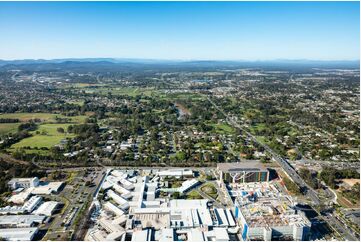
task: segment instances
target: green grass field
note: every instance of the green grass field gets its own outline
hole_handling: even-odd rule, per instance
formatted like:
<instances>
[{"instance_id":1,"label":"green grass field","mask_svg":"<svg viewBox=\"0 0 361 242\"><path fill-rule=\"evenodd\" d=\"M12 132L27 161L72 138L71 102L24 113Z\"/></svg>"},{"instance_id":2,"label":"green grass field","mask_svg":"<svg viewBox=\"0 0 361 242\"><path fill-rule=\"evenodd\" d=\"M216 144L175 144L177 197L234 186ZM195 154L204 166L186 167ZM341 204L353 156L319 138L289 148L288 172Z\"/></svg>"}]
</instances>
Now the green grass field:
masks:
<instances>
[{"instance_id":1,"label":"green grass field","mask_svg":"<svg viewBox=\"0 0 361 242\"><path fill-rule=\"evenodd\" d=\"M132 96L133 97L138 95L151 96L155 95L157 96L159 94L158 91L153 88L148 88L128 87L107 86L97 85L77 85L71 87L77 89L80 91L84 91L87 93L94 93L102 95L108 95L108 93L110 93L117 96L124 95Z\"/></svg>"},{"instance_id":2,"label":"green grass field","mask_svg":"<svg viewBox=\"0 0 361 242\"><path fill-rule=\"evenodd\" d=\"M218 195L216 187L215 188L214 184L210 183L205 183L207 184L204 184L201 188L202 191L214 199L217 199Z\"/></svg>"},{"instance_id":3,"label":"green grass field","mask_svg":"<svg viewBox=\"0 0 361 242\"><path fill-rule=\"evenodd\" d=\"M198 191L194 190L193 190L188 193L186 198L191 200L194 199L200 199L204 198L200 195Z\"/></svg>"},{"instance_id":4,"label":"green grass field","mask_svg":"<svg viewBox=\"0 0 361 242\"><path fill-rule=\"evenodd\" d=\"M263 123L259 123L255 125L252 125L250 128L250 132L254 134L258 133L256 132L261 132L265 130L267 128L265 124Z\"/></svg>"},{"instance_id":5,"label":"green grass field","mask_svg":"<svg viewBox=\"0 0 361 242\"><path fill-rule=\"evenodd\" d=\"M26 138L15 144L10 147L8 151L14 151L19 148L30 147L30 149L26 149L26 153L39 153L39 150L35 149L36 147L39 148L43 147L50 148L57 144L59 144L62 139L74 137L74 135L72 134L61 133L57 131L57 128L62 127L66 131L68 126L72 124L41 124L37 130L30 132L34 135L32 137Z\"/></svg>"},{"instance_id":6,"label":"green grass field","mask_svg":"<svg viewBox=\"0 0 361 242\"><path fill-rule=\"evenodd\" d=\"M189 93L186 92L182 93L171 93L167 94L163 93L159 96L164 99L177 100L187 100L189 99L193 101L201 101L205 100L205 96L201 94L195 93Z\"/></svg>"},{"instance_id":7,"label":"green grass field","mask_svg":"<svg viewBox=\"0 0 361 242\"><path fill-rule=\"evenodd\" d=\"M230 126L227 124L222 123L222 124L211 123L210 125L214 128L215 132L221 134L233 134L235 132L234 128Z\"/></svg>"},{"instance_id":8,"label":"green grass field","mask_svg":"<svg viewBox=\"0 0 361 242\"><path fill-rule=\"evenodd\" d=\"M62 118L66 118L70 119L70 122L79 123L80 123L84 122L87 117L86 115L78 116L65 116L60 114L44 113L7 113L5 114L0 114L0 119L3 118L9 118L18 119L22 122L25 122L32 119L39 119L44 122L56 122L55 118L57 117Z\"/></svg>"},{"instance_id":9,"label":"green grass field","mask_svg":"<svg viewBox=\"0 0 361 242\"><path fill-rule=\"evenodd\" d=\"M0 136L3 135L10 133L14 133L17 132L17 129L20 124L21 123L0 123Z\"/></svg>"}]
</instances>

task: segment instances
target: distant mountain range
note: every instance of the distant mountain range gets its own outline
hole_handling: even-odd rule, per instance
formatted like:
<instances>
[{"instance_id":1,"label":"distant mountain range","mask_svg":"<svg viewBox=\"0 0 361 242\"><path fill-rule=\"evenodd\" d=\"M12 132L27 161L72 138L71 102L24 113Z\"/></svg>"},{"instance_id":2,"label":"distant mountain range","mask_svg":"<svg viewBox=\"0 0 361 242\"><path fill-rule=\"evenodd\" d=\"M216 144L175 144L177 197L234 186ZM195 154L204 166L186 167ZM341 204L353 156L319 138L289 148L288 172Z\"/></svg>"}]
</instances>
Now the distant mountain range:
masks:
<instances>
[{"instance_id":1,"label":"distant mountain range","mask_svg":"<svg viewBox=\"0 0 361 242\"><path fill-rule=\"evenodd\" d=\"M72 70L87 69L93 69L95 71L122 71L134 69L147 69L151 70L158 69L168 69L172 70L179 69L188 69L205 70L217 68L225 69L228 68L257 68L276 69L323 68L359 68L361 63L357 60L352 61L329 61L307 60L283 60L285 59L266 61L248 61L242 60L238 61L230 60L169 60L145 59L119 58L68 58L64 59L50 59L52 60L38 59L10 60L0 60L0 69L7 70L17 68L27 70L40 71L66 69Z\"/></svg>"}]
</instances>

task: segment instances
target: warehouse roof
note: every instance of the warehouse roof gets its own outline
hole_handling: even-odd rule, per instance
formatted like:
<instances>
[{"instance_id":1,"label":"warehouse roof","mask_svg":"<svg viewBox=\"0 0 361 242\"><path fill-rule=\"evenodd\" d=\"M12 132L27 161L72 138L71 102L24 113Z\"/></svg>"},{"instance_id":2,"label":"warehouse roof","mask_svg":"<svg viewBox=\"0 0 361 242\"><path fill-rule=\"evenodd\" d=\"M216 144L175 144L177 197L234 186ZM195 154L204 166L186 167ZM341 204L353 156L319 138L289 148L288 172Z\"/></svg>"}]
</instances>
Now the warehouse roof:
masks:
<instances>
[{"instance_id":1,"label":"warehouse roof","mask_svg":"<svg viewBox=\"0 0 361 242\"><path fill-rule=\"evenodd\" d=\"M41 214L49 216L51 216L53 212L57 207L59 203L55 201L48 201L41 204L37 210L32 213L37 214Z\"/></svg>"},{"instance_id":2,"label":"warehouse roof","mask_svg":"<svg viewBox=\"0 0 361 242\"><path fill-rule=\"evenodd\" d=\"M7 240L27 241L28 241L32 240L36 233L37 233L38 229L37 227L32 227L28 228L14 228L0 229L0 237Z\"/></svg>"},{"instance_id":3,"label":"warehouse roof","mask_svg":"<svg viewBox=\"0 0 361 242\"><path fill-rule=\"evenodd\" d=\"M35 215L12 215L10 216L1 216L0 223L0 227L3 226L3 227L8 226L26 227L30 227L34 223L42 223L45 219L46 218L45 216Z\"/></svg>"}]
</instances>

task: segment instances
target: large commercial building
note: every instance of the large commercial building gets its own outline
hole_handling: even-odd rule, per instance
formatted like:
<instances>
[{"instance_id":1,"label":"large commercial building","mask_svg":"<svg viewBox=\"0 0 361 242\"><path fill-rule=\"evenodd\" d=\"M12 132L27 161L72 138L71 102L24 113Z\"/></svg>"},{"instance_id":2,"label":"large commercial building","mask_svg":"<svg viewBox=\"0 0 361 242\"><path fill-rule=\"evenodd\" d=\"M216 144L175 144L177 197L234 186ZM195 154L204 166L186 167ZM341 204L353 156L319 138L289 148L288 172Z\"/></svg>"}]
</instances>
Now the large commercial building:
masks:
<instances>
[{"instance_id":1,"label":"large commercial building","mask_svg":"<svg viewBox=\"0 0 361 242\"><path fill-rule=\"evenodd\" d=\"M42 197L36 196L32 196L29 200L25 202L23 206L12 206L0 207L0 214L5 214L3 215L10 214L15 214L30 213L38 207L42 202Z\"/></svg>"},{"instance_id":2,"label":"large commercial building","mask_svg":"<svg viewBox=\"0 0 361 242\"><path fill-rule=\"evenodd\" d=\"M38 228L36 227L30 227L28 228L12 228L0 229L0 237L5 240L12 241L32 241L38 231Z\"/></svg>"},{"instance_id":3,"label":"large commercial building","mask_svg":"<svg viewBox=\"0 0 361 242\"><path fill-rule=\"evenodd\" d=\"M8 215L6 216L1 216L0 219L0 228L18 228L33 227L34 225L43 223L46 217L45 216L35 215Z\"/></svg>"},{"instance_id":4,"label":"large commercial building","mask_svg":"<svg viewBox=\"0 0 361 242\"><path fill-rule=\"evenodd\" d=\"M311 223L302 211L298 211L294 209L295 204L290 196L284 194L273 185L268 183L249 183L241 185L237 185L237 190L232 193L235 198L235 216L240 227L240 237L244 240L263 240L267 241L274 240L293 240L300 241L308 239Z\"/></svg>"},{"instance_id":5,"label":"large commercial building","mask_svg":"<svg viewBox=\"0 0 361 242\"><path fill-rule=\"evenodd\" d=\"M58 202L54 201L47 201L40 205L33 213L34 214L41 215L45 215L50 217L54 212L57 208L59 204Z\"/></svg>"},{"instance_id":6,"label":"large commercial building","mask_svg":"<svg viewBox=\"0 0 361 242\"><path fill-rule=\"evenodd\" d=\"M184 173L192 177L194 173L190 170L185 173L179 169L176 171L152 174L152 176L142 176L130 177L126 175L124 171L116 170L110 171L101 186L103 194L107 194L104 200L99 201L99 210L93 218L96 225L89 230L85 239L100 241L108 240L135 241L230 241L229 228L235 236L237 230L236 225L236 221L231 209L216 208L208 199L170 199L164 193L170 194L166 190L174 190L185 194L197 185L199 181L193 178L189 179L183 182L181 187L175 188L163 188L163 182L160 182L160 175L171 175L184 177ZM127 207L123 207L126 203Z\"/></svg>"},{"instance_id":7,"label":"large commercial building","mask_svg":"<svg viewBox=\"0 0 361 242\"><path fill-rule=\"evenodd\" d=\"M32 178L15 178L11 179L8 183L8 187L9 185L10 189L14 190L18 188L24 188L37 187L39 184L39 179L36 177Z\"/></svg>"},{"instance_id":8,"label":"large commercial building","mask_svg":"<svg viewBox=\"0 0 361 242\"><path fill-rule=\"evenodd\" d=\"M236 183L259 182L264 182L269 180L269 172L267 168L259 161L255 160L247 160L237 163L220 163L217 165L217 169L220 175L220 179L222 179L227 182L232 183Z\"/></svg>"},{"instance_id":9,"label":"large commercial building","mask_svg":"<svg viewBox=\"0 0 361 242\"><path fill-rule=\"evenodd\" d=\"M194 176L193 173L194 172L190 169L171 169L167 170L163 170L159 171L156 173L159 177L163 178L168 177L174 177L179 179L180 178L185 177L190 178Z\"/></svg>"}]
</instances>

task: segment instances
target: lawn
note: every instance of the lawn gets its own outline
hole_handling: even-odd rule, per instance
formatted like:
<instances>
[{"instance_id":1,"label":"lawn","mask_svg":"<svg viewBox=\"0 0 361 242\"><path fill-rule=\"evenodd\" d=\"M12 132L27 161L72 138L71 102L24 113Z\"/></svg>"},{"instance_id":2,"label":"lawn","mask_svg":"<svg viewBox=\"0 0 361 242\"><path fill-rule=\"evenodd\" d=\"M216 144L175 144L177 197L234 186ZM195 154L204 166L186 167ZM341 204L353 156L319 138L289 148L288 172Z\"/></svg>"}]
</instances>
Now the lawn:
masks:
<instances>
[{"instance_id":1,"label":"lawn","mask_svg":"<svg viewBox=\"0 0 361 242\"><path fill-rule=\"evenodd\" d=\"M211 183L207 183L203 185L200 189L205 193L214 199L216 199L218 196L217 190L215 186L213 186L215 185Z\"/></svg>"},{"instance_id":2,"label":"lawn","mask_svg":"<svg viewBox=\"0 0 361 242\"><path fill-rule=\"evenodd\" d=\"M203 198L199 193L198 191L194 190L190 191L187 195L187 199L201 199Z\"/></svg>"},{"instance_id":3,"label":"lawn","mask_svg":"<svg viewBox=\"0 0 361 242\"><path fill-rule=\"evenodd\" d=\"M128 87L107 86L93 86L87 87L89 86L80 87L76 88L80 91L84 91L87 93L95 93L104 95L108 95L109 92L113 95L125 95L135 97L133 96L142 95L147 96L158 95L158 91L153 88L148 88Z\"/></svg>"},{"instance_id":4,"label":"lawn","mask_svg":"<svg viewBox=\"0 0 361 242\"><path fill-rule=\"evenodd\" d=\"M21 123L0 123L0 136L3 135L10 133L16 133L17 131L17 129L20 124Z\"/></svg>"},{"instance_id":5,"label":"lawn","mask_svg":"<svg viewBox=\"0 0 361 242\"><path fill-rule=\"evenodd\" d=\"M164 99L175 100L186 100L190 99L194 101L200 101L205 100L205 96L201 94L195 93L191 93L186 92L182 93L164 93L160 96Z\"/></svg>"},{"instance_id":6,"label":"lawn","mask_svg":"<svg viewBox=\"0 0 361 242\"><path fill-rule=\"evenodd\" d=\"M8 113L4 114L0 114L0 119L3 118L7 118L18 119L22 122L25 122L32 119L40 119L41 121L52 122L56 122L56 117L63 118L67 118L72 122L76 123L80 123L84 122L87 117L86 115L78 116L65 116L60 114L46 113Z\"/></svg>"},{"instance_id":7,"label":"lawn","mask_svg":"<svg viewBox=\"0 0 361 242\"><path fill-rule=\"evenodd\" d=\"M255 125L252 125L250 128L251 133L256 134L259 132L263 132L266 128L267 130L266 124L262 123L259 123Z\"/></svg>"},{"instance_id":8,"label":"lawn","mask_svg":"<svg viewBox=\"0 0 361 242\"><path fill-rule=\"evenodd\" d=\"M235 132L234 128L227 124L223 123L219 124L220 123L215 124L217 123L214 123L210 124L214 129L216 133L223 134L233 134Z\"/></svg>"},{"instance_id":9,"label":"lawn","mask_svg":"<svg viewBox=\"0 0 361 242\"><path fill-rule=\"evenodd\" d=\"M261 142L259 143L267 144L268 140L263 136L256 136L257 141Z\"/></svg>"},{"instance_id":10,"label":"lawn","mask_svg":"<svg viewBox=\"0 0 361 242\"><path fill-rule=\"evenodd\" d=\"M39 153L39 151L34 148L39 148L43 147L50 148L57 144L59 144L62 139L74 137L74 134L61 133L57 131L57 128L62 127L66 131L68 126L72 124L41 124L37 130L30 132L34 135L32 137L26 138L15 144L11 146L9 150L13 151L19 148L30 147L30 149L26 149L26 152L31 153Z\"/></svg>"}]
</instances>

